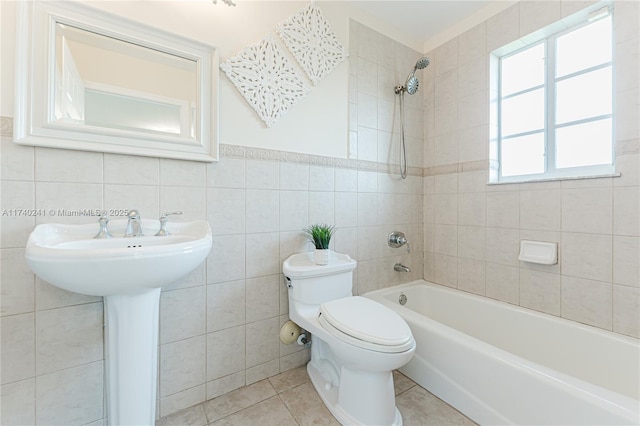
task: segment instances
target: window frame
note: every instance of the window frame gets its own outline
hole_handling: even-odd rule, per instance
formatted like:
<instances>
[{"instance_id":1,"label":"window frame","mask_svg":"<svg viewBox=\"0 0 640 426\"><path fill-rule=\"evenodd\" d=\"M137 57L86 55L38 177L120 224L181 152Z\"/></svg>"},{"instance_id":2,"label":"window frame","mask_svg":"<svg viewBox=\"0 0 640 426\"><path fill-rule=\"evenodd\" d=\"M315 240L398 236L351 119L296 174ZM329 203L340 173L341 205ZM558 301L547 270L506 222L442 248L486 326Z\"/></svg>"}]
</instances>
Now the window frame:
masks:
<instances>
[{"instance_id":1,"label":"window frame","mask_svg":"<svg viewBox=\"0 0 640 426\"><path fill-rule=\"evenodd\" d=\"M615 172L615 115L615 64L614 15L612 5L606 5L607 14L596 19L589 19L590 15L583 14L568 24L562 21L545 28L532 36L528 36L495 51L491 55L492 69L494 73L492 80L496 96L492 108L495 115L492 142L496 145L490 149L491 166L489 183L512 183L567 179L590 178L618 176ZM540 130L532 130L502 137L502 101L543 88L544 98L544 127L542 131L544 139L544 171L540 173L503 176L502 157L503 140L540 133ZM607 67L611 68L611 112L607 114L575 120L560 124L556 123L556 113L557 101L556 86L559 82L584 75ZM556 168L556 130L574 125L600 121L604 119L611 119L611 163L596 165ZM557 40L563 36L607 17L611 18L611 61L590 67L556 78L557 59L556 52ZM543 43L545 59L543 83L502 97L502 60L532 48ZM594 14L603 11L602 6Z\"/></svg>"}]
</instances>

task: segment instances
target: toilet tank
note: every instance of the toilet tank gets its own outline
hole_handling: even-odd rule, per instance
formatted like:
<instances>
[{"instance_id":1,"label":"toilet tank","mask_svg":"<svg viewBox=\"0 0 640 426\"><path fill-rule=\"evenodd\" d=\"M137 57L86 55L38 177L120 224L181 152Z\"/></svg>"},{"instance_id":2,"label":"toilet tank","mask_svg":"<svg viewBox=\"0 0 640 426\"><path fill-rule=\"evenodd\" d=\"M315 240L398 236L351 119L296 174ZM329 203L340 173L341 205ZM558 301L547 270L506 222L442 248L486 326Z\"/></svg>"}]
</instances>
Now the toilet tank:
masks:
<instances>
[{"instance_id":1,"label":"toilet tank","mask_svg":"<svg viewBox=\"0 0 640 426\"><path fill-rule=\"evenodd\" d=\"M318 305L331 300L352 296L352 283L353 271L358 263L345 254L332 252L329 265L315 265L313 252L292 255L283 262L283 273L288 280L289 292L289 297L298 302L313 305Z\"/></svg>"}]
</instances>

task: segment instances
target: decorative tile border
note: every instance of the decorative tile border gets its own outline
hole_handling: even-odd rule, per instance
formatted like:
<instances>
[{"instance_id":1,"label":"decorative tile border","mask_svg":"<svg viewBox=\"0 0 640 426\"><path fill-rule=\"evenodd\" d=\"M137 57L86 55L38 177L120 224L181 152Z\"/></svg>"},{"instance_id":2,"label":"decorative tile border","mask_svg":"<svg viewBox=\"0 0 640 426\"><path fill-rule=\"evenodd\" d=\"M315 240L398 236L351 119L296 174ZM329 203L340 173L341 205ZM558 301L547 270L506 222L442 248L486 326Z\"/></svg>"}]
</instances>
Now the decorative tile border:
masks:
<instances>
[{"instance_id":1,"label":"decorative tile border","mask_svg":"<svg viewBox=\"0 0 640 426\"><path fill-rule=\"evenodd\" d=\"M476 161L472 161L461 163L455 163L443 165L428 167L423 169L423 176L433 176L457 173L460 173L476 171L489 170L490 166L490 160L478 160Z\"/></svg>"},{"instance_id":2,"label":"decorative tile border","mask_svg":"<svg viewBox=\"0 0 640 426\"><path fill-rule=\"evenodd\" d=\"M395 168L398 165L392 164L350 159L314 155L267 149L226 144L219 144L220 158L240 158L267 161L276 161L306 164L356 170L371 171L381 173L396 174ZM413 167L408 167L408 174L412 176L432 176L489 169L489 162L481 160L471 162L451 164L425 168ZM0 136L13 137L13 118L0 116ZM638 140L629 141L630 150L635 148L637 153Z\"/></svg>"},{"instance_id":3,"label":"decorative tile border","mask_svg":"<svg viewBox=\"0 0 640 426\"><path fill-rule=\"evenodd\" d=\"M13 135L13 118L11 117L2 117L4 116L0 117L0 136L5 136L12 137Z\"/></svg>"},{"instance_id":4,"label":"decorative tile border","mask_svg":"<svg viewBox=\"0 0 640 426\"><path fill-rule=\"evenodd\" d=\"M232 158L242 158L255 160L288 162L349 169L394 174L395 164L382 163L360 160L347 159L306 154L258 148L233 145L221 144L219 148L221 157ZM423 176L423 169L418 167L409 167L408 174L414 176Z\"/></svg>"},{"instance_id":5,"label":"decorative tile border","mask_svg":"<svg viewBox=\"0 0 640 426\"><path fill-rule=\"evenodd\" d=\"M620 155L635 154L640 153L640 139L628 139L630 140L616 141L616 155Z\"/></svg>"}]
</instances>

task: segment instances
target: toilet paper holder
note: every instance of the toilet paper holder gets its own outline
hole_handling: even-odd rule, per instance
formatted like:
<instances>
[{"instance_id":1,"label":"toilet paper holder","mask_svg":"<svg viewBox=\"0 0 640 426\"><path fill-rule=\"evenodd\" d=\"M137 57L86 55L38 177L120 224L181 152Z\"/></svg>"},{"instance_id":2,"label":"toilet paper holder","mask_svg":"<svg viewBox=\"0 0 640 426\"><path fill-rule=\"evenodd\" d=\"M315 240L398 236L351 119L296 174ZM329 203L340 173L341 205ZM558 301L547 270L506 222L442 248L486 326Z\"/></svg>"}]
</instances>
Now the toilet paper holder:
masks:
<instances>
[{"instance_id":1,"label":"toilet paper holder","mask_svg":"<svg viewBox=\"0 0 640 426\"><path fill-rule=\"evenodd\" d=\"M302 329L293 321L289 320L282 325L280 332L280 339L282 343L287 344L291 344L296 343L302 346L309 347L311 343L309 339L306 331Z\"/></svg>"}]
</instances>

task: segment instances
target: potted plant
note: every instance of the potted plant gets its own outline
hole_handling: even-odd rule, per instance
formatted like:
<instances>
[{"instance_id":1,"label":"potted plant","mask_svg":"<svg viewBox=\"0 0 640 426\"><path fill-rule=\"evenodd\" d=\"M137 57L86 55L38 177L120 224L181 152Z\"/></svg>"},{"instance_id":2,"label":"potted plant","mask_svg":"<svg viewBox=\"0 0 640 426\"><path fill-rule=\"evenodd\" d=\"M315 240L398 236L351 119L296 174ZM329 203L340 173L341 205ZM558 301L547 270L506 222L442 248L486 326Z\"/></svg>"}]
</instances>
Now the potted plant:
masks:
<instances>
[{"instance_id":1,"label":"potted plant","mask_svg":"<svg viewBox=\"0 0 640 426\"><path fill-rule=\"evenodd\" d=\"M314 224L305 229L304 232L308 238L314 245L315 249L314 254L314 260L317 265L327 265L329 262L329 257L330 253L329 246L331 238L335 232L334 226L325 224Z\"/></svg>"}]
</instances>

